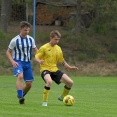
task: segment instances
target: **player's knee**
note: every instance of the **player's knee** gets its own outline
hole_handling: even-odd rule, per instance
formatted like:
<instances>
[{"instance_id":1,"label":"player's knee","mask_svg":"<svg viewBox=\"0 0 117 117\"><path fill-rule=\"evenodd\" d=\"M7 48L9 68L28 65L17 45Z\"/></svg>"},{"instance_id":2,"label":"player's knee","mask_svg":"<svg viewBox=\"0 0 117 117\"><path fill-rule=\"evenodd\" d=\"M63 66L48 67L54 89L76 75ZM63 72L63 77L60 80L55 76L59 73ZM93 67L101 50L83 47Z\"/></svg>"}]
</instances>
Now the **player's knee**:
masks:
<instances>
[{"instance_id":1,"label":"player's knee","mask_svg":"<svg viewBox=\"0 0 117 117\"><path fill-rule=\"evenodd\" d=\"M23 75L21 74L18 75L18 80L23 80Z\"/></svg>"},{"instance_id":2,"label":"player's knee","mask_svg":"<svg viewBox=\"0 0 117 117\"><path fill-rule=\"evenodd\" d=\"M65 84L69 87L72 87L73 83L74 83L73 80L69 80L67 84Z\"/></svg>"},{"instance_id":3,"label":"player's knee","mask_svg":"<svg viewBox=\"0 0 117 117\"><path fill-rule=\"evenodd\" d=\"M73 81L72 79L70 82L71 87L72 86L74 82Z\"/></svg>"},{"instance_id":4,"label":"player's knee","mask_svg":"<svg viewBox=\"0 0 117 117\"><path fill-rule=\"evenodd\" d=\"M52 81L50 80L45 83L49 86L53 85L52 84Z\"/></svg>"}]
</instances>

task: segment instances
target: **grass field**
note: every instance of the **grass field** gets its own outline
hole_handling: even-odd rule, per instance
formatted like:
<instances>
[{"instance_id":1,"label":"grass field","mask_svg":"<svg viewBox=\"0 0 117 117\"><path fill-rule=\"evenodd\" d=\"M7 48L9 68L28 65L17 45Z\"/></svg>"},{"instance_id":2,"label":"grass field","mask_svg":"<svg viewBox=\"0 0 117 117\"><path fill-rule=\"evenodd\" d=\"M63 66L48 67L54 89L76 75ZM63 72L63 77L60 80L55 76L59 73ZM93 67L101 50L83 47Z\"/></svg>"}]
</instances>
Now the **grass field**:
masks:
<instances>
[{"instance_id":1,"label":"grass field","mask_svg":"<svg viewBox=\"0 0 117 117\"><path fill-rule=\"evenodd\" d=\"M16 96L15 82L15 78L11 76L0 76L0 117L117 117L117 78L115 77L71 77L74 81L74 85L70 93L75 99L75 104L72 106L64 106L62 102L58 101L58 97L61 93L64 85L63 84L57 85L53 82L50 93L49 98L48 106L47 107L43 107L41 106L42 102L42 96L44 84L43 80L39 77L35 76L35 81L33 82L33 86L29 93L25 96L26 102L25 100L25 105L19 105L18 100Z\"/></svg>"}]
</instances>

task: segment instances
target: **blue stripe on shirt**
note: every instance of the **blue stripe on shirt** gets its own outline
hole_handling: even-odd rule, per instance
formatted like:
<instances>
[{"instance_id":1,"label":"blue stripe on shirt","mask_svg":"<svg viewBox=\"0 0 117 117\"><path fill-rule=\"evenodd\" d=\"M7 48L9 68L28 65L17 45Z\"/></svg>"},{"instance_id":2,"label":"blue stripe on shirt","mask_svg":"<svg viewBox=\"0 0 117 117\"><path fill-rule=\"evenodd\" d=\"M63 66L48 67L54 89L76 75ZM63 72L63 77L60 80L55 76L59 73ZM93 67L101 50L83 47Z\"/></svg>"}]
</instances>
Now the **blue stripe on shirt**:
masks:
<instances>
[{"instance_id":1,"label":"blue stripe on shirt","mask_svg":"<svg viewBox=\"0 0 117 117\"><path fill-rule=\"evenodd\" d=\"M28 39L26 36L26 40L27 50L27 56L28 54L29 46ZM29 57L28 56L28 61L30 61Z\"/></svg>"},{"instance_id":2,"label":"blue stripe on shirt","mask_svg":"<svg viewBox=\"0 0 117 117\"><path fill-rule=\"evenodd\" d=\"M19 54L19 55L18 59L21 60L21 53L19 45L19 40L17 38L16 42L16 46L18 50L18 53L16 52L15 53L16 58L15 58L17 61L17 57L18 55L16 54Z\"/></svg>"}]
</instances>

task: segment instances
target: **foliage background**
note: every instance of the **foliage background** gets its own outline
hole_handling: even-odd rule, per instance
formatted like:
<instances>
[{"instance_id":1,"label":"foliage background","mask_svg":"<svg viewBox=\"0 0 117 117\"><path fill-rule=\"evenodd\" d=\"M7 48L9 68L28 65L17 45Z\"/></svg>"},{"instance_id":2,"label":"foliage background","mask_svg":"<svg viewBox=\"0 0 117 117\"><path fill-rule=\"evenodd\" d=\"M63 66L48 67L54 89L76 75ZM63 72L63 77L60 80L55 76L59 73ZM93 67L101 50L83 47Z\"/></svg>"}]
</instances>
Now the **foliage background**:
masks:
<instances>
[{"instance_id":1,"label":"foliage background","mask_svg":"<svg viewBox=\"0 0 117 117\"><path fill-rule=\"evenodd\" d=\"M117 71L116 67L117 63L117 32L116 34L117 28L117 1L113 0L102 0L104 1L98 0L82 0L82 9L89 12L90 21L85 19L84 22L89 23L87 28L83 24L81 33L77 35L73 35L72 32L73 27L74 29L75 23L75 19L70 19L70 20L66 26L44 26L37 25L36 28L36 42L38 47L43 44L49 41L49 35L50 31L54 29L58 29L61 33L62 34L62 38L59 44L62 48L64 53L64 56L67 62L74 65L74 64L78 66L80 70L76 73L72 73L68 70L67 70L60 66L59 67L66 72L70 74L79 75L112 75L116 76ZM1 53L0 60L0 74L12 74L11 65L7 59L5 53L6 50L10 41L15 35L19 33L19 22L21 21L11 21L10 25L8 25L8 33L4 33L0 30L0 55ZM35 73L38 74L39 72L38 68L39 66L33 60L33 68ZM26 0L25 3L28 3L30 7L29 8L29 12L32 8L32 4L33 4L31 0ZM19 4L20 1L16 0L12 1L15 2ZM68 2L67 0L63 2ZM29 34L32 35L32 32Z\"/></svg>"}]
</instances>

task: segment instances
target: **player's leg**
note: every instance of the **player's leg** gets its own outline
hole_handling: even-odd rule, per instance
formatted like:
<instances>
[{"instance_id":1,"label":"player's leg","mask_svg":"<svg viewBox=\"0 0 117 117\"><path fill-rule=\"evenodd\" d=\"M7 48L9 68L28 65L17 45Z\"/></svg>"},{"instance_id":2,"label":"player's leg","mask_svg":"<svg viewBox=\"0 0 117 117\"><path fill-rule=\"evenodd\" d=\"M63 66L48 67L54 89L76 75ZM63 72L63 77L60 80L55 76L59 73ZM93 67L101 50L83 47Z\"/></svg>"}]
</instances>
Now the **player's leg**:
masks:
<instances>
[{"instance_id":1,"label":"player's leg","mask_svg":"<svg viewBox=\"0 0 117 117\"><path fill-rule=\"evenodd\" d=\"M64 73L60 81L60 82L64 83L68 88L71 88L73 84L73 80L67 75L65 74Z\"/></svg>"},{"instance_id":2,"label":"player's leg","mask_svg":"<svg viewBox=\"0 0 117 117\"><path fill-rule=\"evenodd\" d=\"M25 96L31 88L32 86L32 82L34 79L32 71L32 69L33 68L29 67L25 69L24 70L24 78L25 84L23 88L23 96Z\"/></svg>"},{"instance_id":3,"label":"player's leg","mask_svg":"<svg viewBox=\"0 0 117 117\"><path fill-rule=\"evenodd\" d=\"M43 97L43 101L42 106L47 106L48 98L50 90L50 88L52 84L52 80L50 75L48 71L44 71L43 73L42 71L42 77L46 84L45 84L44 88ZM44 73L45 72L47 73Z\"/></svg>"},{"instance_id":4,"label":"player's leg","mask_svg":"<svg viewBox=\"0 0 117 117\"><path fill-rule=\"evenodd\" d=\"M17 92L17 97L19 98L19 102L20 104L24 104L23 91L23 83L22 85L23 79L23 70L21 65L19 64L17 68L14 68L13 66L14 76L17 76L16 86Z\"/></svg>"},{"instance_id":5,"label":"player's leg","mask_svg":"<svg viewBox=\"0 0 117 117\"><path fill-rule=\"evenodd\" d=\"M23 97L23 83L22 85L23 79L23 73L19 73L21 74L18 74L18 77L16 82L17 92L18 95L17 95L19 99L19 103L22 104L24 104L25 99Z\"/></svg>"},{"instance_id":6,"label":"player's leg","mask_svg":"<svg viewBox=\"0 0 117 117\"><path fill-rule=\"evenodd\" d=\"M19 73L21 74L18 74L17 78L16 85L18 96L18 98L23 98L23 83L22 85L23 79L23 73Z\"/></svg>"},{"instance_id":7,"label":"player's leg","mask_svg":"<svg viewBox=\"0 0 117 117\"><path fill-rule=\"evenodd\" d=\"M65 84L62 94L62 95L58 98L61 102L65 96L68 95L69 92L73 84L73 80L66 75L67 74L63 74L63 75L60 81L64 83Z\"/></svg>"},{"instance_id":8,"label":"player's leg","mask_svg":"<svg viewBox=\"0 0 117 117\"><path fill-rule=\"evenodd\" d=\"M25 83L25 84L23 88L23 96L25 96L31 88L32 86L32 81L28 81L26 82Z\"/></svg>"}]
</instances>

